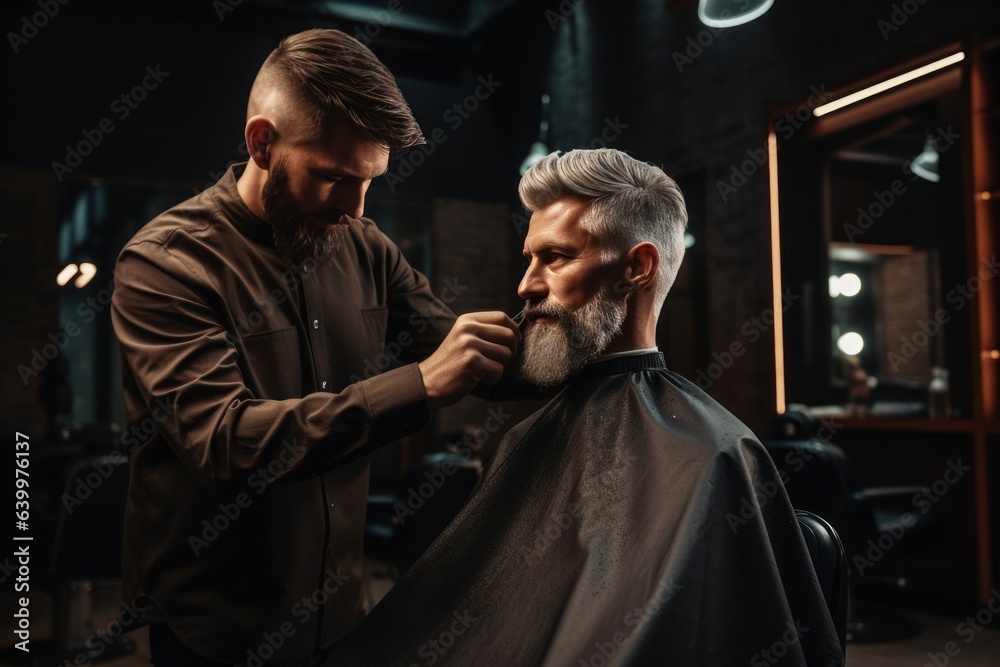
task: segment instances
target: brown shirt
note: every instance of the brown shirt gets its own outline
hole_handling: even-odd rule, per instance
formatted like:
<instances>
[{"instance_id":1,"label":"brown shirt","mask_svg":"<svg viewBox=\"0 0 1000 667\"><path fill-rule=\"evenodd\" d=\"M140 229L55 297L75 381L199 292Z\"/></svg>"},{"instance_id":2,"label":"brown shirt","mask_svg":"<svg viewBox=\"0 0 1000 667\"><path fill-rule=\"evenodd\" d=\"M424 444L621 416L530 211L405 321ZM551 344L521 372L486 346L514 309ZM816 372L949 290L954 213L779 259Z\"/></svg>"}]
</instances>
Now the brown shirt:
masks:
<instances>
[{"instance_id":1,"label":"brown shirt","mask_svg":"<svg viewBox=\"0 0 1000 667\"><path fill-rule=\"evenodd\" d=\"M415 362L435 350L454 322L455 315L432 294L426 278L408 265L397 247L366 218L351 223L343 245L328 264L308 259L292 267L273 250L269 225L251 213L237 193L236 182L245 165L235 165L215 186L153 219L122 250L116 267L112 319L121 346L128 429L140 434L130 455L131 481L126 515L123 577L125 600L152 601L172 630L195 651L215 660L240 664L252 658L300 659L329 646L347 632L362 615L363 525L369 478L368 452L421 428L429 419L422 380ZM381 372L395 353L405 365Z\"/></svg>"}]
</instances>

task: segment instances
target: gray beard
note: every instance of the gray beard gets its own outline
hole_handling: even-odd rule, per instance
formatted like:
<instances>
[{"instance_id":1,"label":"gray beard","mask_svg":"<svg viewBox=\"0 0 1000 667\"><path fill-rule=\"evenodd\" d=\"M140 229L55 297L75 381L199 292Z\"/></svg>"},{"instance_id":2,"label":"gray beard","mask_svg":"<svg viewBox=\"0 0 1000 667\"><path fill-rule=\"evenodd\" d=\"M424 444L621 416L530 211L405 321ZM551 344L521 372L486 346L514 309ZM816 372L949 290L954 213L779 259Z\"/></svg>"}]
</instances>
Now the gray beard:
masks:
<instances>
[{"instance_id":1,"label":"gray beard","mask_svg":"<svg viewBox=\"0 0 1000 667\"><path fill-rule=\"evenodd\" d=\"M579 310L571 312L555 304L543 301L538 307L525 309L558 317L557 322L542 324L530 324L524 334L522 354L518 363L518 373L526 380L536 385L546 387L560 384L589 361L600 355L621 332L625 317L624 305L611 298L608 290L603 290Z\"/></svg>"}]
</instances>

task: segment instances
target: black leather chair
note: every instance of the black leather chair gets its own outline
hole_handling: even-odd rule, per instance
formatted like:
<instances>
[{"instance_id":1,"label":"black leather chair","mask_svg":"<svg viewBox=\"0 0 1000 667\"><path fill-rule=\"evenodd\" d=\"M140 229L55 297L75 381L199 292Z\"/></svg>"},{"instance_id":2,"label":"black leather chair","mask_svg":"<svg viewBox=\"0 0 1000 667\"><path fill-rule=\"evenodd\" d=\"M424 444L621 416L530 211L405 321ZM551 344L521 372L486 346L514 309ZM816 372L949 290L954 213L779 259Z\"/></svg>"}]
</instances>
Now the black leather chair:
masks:
<instances>
[{"instance_id":1,"label":"black leather chair","mask_svg":"<svg viewBox=\"0 0 1000 667\"><path fill-rule=\"evenodd\" d=\"M906 586L906 578L881 574L877 576L868 571L860 572L849 564L867 563L866 554L872 542L878 545L880 536L889 535L895 545L901 539L907 546L897 547L904 550L921 543L936 531L937 518L913 511L912 498L923 489L919 486L862 488L845 453L834 444L816 439L818 424L814 418L800 412L790 411L775 418L774 436L763 443L781 474L792 505L796 509L809 511L828 520L841 539L847 556L850 586L855 592L862 583L888 584L898 587ZM874 641L901 638L915 634L919 629L902 620L868 621L859 614L852 604L849 614L848 637L851 641ZM904 514L910 514L911 524L903 529Z\"/></svg>"},{"instance_id":2,"label":"black leather chair","mask_svg":"<svg viewBox=\"0 0 1000 667\"><path fill-rule=\"evenodd\" d=\"M816 573L845 655L847 648L848 588L848 571L846 555L840 539L836 531L830 523L813 513L796 509L795 514L812 560Z\"/></svg>"}]
</instances>

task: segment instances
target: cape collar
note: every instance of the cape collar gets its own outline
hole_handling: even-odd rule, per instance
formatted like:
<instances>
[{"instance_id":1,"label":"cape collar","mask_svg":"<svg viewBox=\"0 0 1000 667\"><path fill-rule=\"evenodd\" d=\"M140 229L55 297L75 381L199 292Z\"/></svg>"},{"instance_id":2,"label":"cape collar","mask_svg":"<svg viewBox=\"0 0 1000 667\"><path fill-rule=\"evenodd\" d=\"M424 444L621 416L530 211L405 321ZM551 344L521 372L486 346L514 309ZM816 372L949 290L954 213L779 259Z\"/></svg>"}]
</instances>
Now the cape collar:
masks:
<instances>
[{"instance_id":1,"label":"cape collar","mask_svg":"<svg viewBox=\"0 0 1000 667\"><path fill-rule=\"evenodd\" d=\"M585 377L620 374L648 370L666 370L666 365L662 352L652 352L640 355L618 357L586 365L579 373L577 377Z\"/></svg>"}]
</instances>

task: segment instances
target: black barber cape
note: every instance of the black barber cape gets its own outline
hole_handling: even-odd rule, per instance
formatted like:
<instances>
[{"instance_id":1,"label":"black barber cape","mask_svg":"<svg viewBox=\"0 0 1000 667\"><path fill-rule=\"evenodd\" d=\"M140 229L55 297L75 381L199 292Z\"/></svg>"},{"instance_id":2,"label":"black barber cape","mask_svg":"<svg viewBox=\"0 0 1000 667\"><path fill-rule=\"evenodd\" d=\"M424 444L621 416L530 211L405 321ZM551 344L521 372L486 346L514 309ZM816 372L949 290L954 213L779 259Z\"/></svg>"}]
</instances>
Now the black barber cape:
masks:
<instances>
[{"instance_id":1,"label":"black barber cape","mask_svg":"<svg viewBox=\"0 0 1000 667\"><path fill-rule=\"evenodd\" d=\"M510 431L501 442L490 474L464 509L372 612L346 637L326 665L421 665L581 667L843 665L841 648L792 509L771 459L747 427L692 383L665 368L660 352L601 361L587 366L544 407Z\"/></svg>"}]
</instances>

